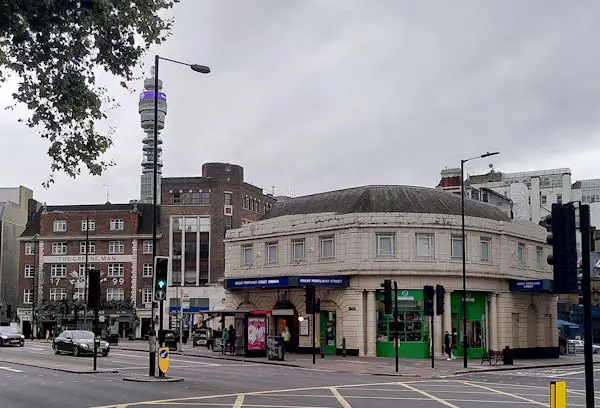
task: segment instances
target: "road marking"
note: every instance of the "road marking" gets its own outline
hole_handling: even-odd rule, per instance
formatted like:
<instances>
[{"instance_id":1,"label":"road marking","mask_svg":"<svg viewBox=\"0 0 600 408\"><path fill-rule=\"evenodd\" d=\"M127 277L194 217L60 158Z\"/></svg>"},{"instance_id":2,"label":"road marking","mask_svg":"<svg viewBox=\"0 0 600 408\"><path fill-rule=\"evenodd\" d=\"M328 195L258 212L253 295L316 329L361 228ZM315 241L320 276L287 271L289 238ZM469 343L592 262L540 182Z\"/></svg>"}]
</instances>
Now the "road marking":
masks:
<instances>
[{"instance_id":1,"label":"road marking","mask_svg":"<svg viewBox=\"0 0 600 408\"><path fill-rule=\"evenodd\" d=\"M542 406L547 407L547 404L542 402L527 398L519 396L519 395L506 392L498 390L492 388L477 384L471 383L467 381L460 381L464 384L494 392L500 394L518 399Z\"/></svg>"},{"instance_id":2,"label":"road marking","mask_svg":"<svg viewBox=\"0 0 600 408\"><path fill-rule=\"evenodd\" d=\"M13 372L22 373L25 371L20 370L7 367L2 367L4 366L0 367L0 369Z\"/></svg>"},{"instance_id":3,"label":"road marking","mask_svg":"<svg viewBox=\"0 0 600 408\"><path fill-rule=\"evenodd\" d=\"M435 401L452 408L459 408L459 407L449 402L435 396L424 391L420 390L405 383L398 382L397 384L420 394L429 398L430 399Z\"/></svg>"},{"instance_id":4,"label":"road marking","mask_svg":"<svg viewBox=\"0 0 600 408\"><path fill-rule=\"evenodd\" d=\"M335 387L329 387L330 392L332 393L343 408L352 408L351 406L338 391Z\"/></svg>"},{"instance_id":5,"label":"road marking","mask_svg":"<svg viewBox=\"0 0 600 408\"><path fill-rule=\"evenodd\" d=\"M234 403L233 408L241 408L243 404L245 397L245 395L243 394L238 394L238 395Z\"/></svg>"}]
</instances>

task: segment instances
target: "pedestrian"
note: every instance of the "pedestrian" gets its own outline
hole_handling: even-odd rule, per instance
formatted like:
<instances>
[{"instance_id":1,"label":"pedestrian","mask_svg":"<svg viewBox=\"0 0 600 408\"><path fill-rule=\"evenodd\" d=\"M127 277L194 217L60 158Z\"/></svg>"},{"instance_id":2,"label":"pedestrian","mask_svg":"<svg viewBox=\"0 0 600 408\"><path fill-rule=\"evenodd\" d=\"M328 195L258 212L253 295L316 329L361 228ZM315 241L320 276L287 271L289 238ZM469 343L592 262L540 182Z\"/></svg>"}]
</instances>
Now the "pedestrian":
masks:
<instances>
[{"instance_id":1,"label":"pedestrian","mask_svg":"<svg viewBox=\"0 0 600 408\"><path fill-rule=\"evenodd\" d=\"M285 352L288 352L290 349L291 334L288 327L286 326L282 334L284 342L285 349Z\"/></svg>"},{"instance_id":2,"label":"pedestrian","mask_svg":"<svg viewBox=\"0 0 600 408\"><path fill-rule=\"evenodd\" d=\"M444 350L445 352L448 356L447 360L449 361L452 359L451 348L451 337L448 331L446 329L444 337Z\"/></svg>"},{"instance_id":3,"label":"pedestrian","mask_svg":"<svg viewBox=\"0 0 600 408\"><path fill-rule=\"evenodd\" d=\"M230 351L231 355L235 355L235 354L236 332L234 327L232 326L234 325L230 325L229 328L228 334L228 338L230 345Z\"/></svg>"},{"instance_id":4,"label":"pedestrian","mask_svg":"<svg viewBox=\"0 0 600 408\"><path fill-rule=\"evenodd\" d=\"M222 326L221 345L221 351L223 355L225 354L228 343L228 334L227 330L223 327Z\"/></svg>"},{"instance_id":5,"label":"pedestrian","mask_svg":"<svg viewBox=\"0 0 600 408\"><path fill-rule=\"evenodd\" d=\"M207 349L209 350L214 349L213 341L213 332L212 328L208 328L207 331Z\"/></svg>"}]
</instances>

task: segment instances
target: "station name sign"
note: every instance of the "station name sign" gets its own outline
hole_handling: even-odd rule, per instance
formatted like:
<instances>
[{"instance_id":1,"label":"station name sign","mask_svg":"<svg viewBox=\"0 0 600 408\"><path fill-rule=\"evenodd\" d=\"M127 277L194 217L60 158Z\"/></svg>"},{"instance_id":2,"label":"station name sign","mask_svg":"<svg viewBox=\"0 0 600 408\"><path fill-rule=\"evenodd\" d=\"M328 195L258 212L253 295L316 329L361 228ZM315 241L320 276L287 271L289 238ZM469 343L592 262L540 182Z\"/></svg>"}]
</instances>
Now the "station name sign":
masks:
<instances>
[{"instance_id":1,"label":"station name sign","mask_svg":"<svg viewBox=\"0 0 600 408\"><path fill-rule=\"evenodd\" d=\"M349 278L342 276L293 276L289 277L275 277L257 278L235 279L225 279L225 288L229 289L277 287L298 287L312 285L322 287L339 287L341 288L349 286Z\"/></svg>"},{"instance_id":2,"label":"station name sign","mask_svg":"<svg viewBox=\"0 0 600 408\"><path fill-rule=\"evenodd\" d=\"M548 292L552 291L553 284L551 280L545 280L542 279L538 280L514 280L510 282L510 291L515 292Z\"/></svg>"}]
</instances>

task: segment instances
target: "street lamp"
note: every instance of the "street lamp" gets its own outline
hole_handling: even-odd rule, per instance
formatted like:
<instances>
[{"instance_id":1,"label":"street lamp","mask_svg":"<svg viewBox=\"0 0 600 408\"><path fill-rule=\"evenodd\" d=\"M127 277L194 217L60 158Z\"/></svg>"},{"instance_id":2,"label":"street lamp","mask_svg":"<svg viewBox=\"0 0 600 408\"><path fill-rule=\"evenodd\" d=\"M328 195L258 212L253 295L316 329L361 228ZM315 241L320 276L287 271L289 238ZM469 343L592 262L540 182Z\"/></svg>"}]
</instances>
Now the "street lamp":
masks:
<instances>
[{"instance_id":1,"label":"street lamp","mask_svg":"<svg viewBox=\"0 0 600 408\"><path fill-rule=\"evenodd\" d=\"M207 74L211 72L210 67L196 64L191 64L155 55L154 86L154 102L153 151L153 200L152 257L153 265L155 264L157 243L157 204L158 150L158 118L159 76L159 61L162 60L190 67L190 69L196 72ZM159 337L160 345L163 346L163 302L161 300L159 314ZM151 347L150 354L150 367L149 371L150 376L155 376L155 350ZM155 334L154 305L153 301L151 310L152 322L152 333ZM159 370L159 374L165 375Z\"/></svg>"},{"instance_id":2,"label":"street lamp","mask_svg":"<svg viewBox=\"0 0 600 408\"><path fill-rule=\"evenodd\" d=\"M462 245L462 272L463 288L462 292L463 326L463 331L462 335L463 343L463 352L464 368L467 368L467 352L468 348L467 337L467 318L466 295L466 248L465 225L465 199L464 176L464 164L469 161L476 159L489 157L500 154L497 152L488 152L479 156L473 157L466 159L461 159L461 213Z\"/></svg>"}]
</instances>

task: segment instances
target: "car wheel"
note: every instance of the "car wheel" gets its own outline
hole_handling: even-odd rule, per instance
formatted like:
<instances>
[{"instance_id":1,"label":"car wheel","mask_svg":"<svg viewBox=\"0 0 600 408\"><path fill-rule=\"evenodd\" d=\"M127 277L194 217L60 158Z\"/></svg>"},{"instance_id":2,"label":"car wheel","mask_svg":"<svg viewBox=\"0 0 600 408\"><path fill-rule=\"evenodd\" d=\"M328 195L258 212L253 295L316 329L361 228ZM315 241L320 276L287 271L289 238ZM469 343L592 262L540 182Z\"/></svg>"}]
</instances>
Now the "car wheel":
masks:
<instances>
[{"instance_id":1,"label":"car wheel","mask_svg":"<svg viewBox=\"0 0 600 408\"><path fill-rule=\"evenodd\" d=\"M60 354L59 348L55 345L53 345L54 354L58 355L59 354Z\"/></svg>"},{"instance_id":2,"label":"car wheel","mask_svg":"<svg viewBox=\"0 0 600 408\"><path fill-rule=\"evenodd\" d=\"M105 357L106 357L110 354L107 352L102 352L102 356Z\"/></svg>"},{"instance_id":3,"label":"car wheel","mask_svg":"<svg viewBox=\"0 0 600 408\"><path fill-rule=\"evenodd\" d=\"M21 340L19 344L19 347L24 347L24 340Z\"/></svg>"},{"instance_id":4,"label":"car wheel","mask_svg":"<svg viewBox=\"0 0 600 408\"><path fill-rule=\"evenodd\" d=\"M73 353L74 356L77 357L78 357L80 353L79 352L79 348L77 347L75 347Z\"/></svg>"}]
</instances>

